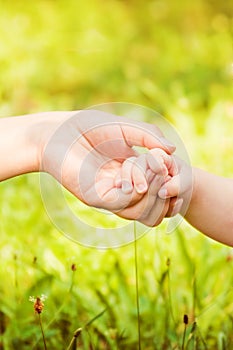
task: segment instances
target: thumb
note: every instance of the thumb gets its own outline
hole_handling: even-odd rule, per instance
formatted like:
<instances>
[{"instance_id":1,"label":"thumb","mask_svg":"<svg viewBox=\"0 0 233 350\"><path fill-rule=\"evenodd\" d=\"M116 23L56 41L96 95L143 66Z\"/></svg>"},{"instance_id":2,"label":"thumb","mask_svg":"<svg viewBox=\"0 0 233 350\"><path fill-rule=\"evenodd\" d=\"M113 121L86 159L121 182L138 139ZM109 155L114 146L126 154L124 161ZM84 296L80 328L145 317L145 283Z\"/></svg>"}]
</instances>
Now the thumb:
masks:
<instances>
[{"instance_id":1,"label":"thumb","mask_svg":"<svg viewBox=\"0 0 233 350\"><path fill-rule=\"evenodd\" d=\"M155 125L141 122L135 122L130 121L128 122L121 122L120 124L123 135L126 142L130 147L137 146L146 147L147 149L160 148L170 154L174 152L176 148L171 142L166 139L159 128Z\"/></svg>"},{"instance_id":2,"label":"thumb","mask_svg":"<svg viewBox=\"0 0 233 350\"><path fill-rule=\"evenodd\" d=\"M173 177L167 182L162 186L158 193L158 195L161 199L165 199L175 197L179 195L180 189L180 177L181 176L177 175Z\"/></svg>"}]
</instances>

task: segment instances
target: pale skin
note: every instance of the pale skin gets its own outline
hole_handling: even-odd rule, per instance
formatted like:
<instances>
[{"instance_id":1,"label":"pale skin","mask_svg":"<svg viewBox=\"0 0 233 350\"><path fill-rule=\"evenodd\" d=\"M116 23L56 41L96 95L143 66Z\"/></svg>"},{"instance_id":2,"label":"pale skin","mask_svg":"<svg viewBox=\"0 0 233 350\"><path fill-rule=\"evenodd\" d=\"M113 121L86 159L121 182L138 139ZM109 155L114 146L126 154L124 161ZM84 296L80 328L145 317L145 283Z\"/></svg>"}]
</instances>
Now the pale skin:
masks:
<instances>
[{"instance_id":1,"label":"pale skin","mask_svg":"<svg viewBox=\"0 0 233 350\"><path fill-rule=\"evenodd\" d=\"M233 246L233 180L217 176L197 168L192 168L180 159L174 156L170 156L166 154L166 158L171 160L166 164L176 164L178 170L169 173L170 177L164 184L158 192L158 196L164 199L171 198L178 198L171 214L176 215L179 211L189 223L203 233L217 241L228 245ZM145 175L148 170L148 166L149 162L140 163L135 161L128 173L128 179L133 185L135 178L134 173L136 167L141 170L136 173L142 178L136 180L140 182L145 181L148 187L152 186L149 179ZM152 153L158 159L158 155L153 150L149 150L149 157ZM160 154L164 151L159 150ZM151 167L149 167L152 172L153 170ZM125 176L123 172L121 176Z\"/></svg>"},{"instance_id":2,"label":"pale skin","mask_svg":"<svg viewBox=\"0 0 233 350\"><path fill-rule=\"evenodd\" d=\"M161 187L172 179L178 173L178 169L176 165L174 157L171 156L161 149L156 148L150 150L146 153L133 157L127 158L122 165L115 179L115 185L119 188L121 188L124 193L129 194L135 190L138 194L142 191L146 192L148 190L152 195L153 191L153 184L156 179L161 179ZM177 193L171 197L168 210L165 216L174 216L180 211L183 201L181 198L177 199ZM162 189L158 190L154 194L158 195L158 192Z\"/></svg>"},{"instance_id":3,"label":"pale skin","mask_svg":"<svg viewBox=\"0 0 233 350\"><path fill-rule=\"evenodd\" d=\"M122 117L118 117L99 111L88 110L76 112L50 112L16 117L0 118L0 160L2 165L0 169L0 181L25 173L42 171L50 174L79 199L89 205L114 211L119 216L129 219L136 219L150 226L158 225L167 213L171 199L161 199L156 195L163 183L162 177L156 179L153 183L153 193L145 189L139 193L135 190L130 196L115 186L114 180L118 171L126 158L138 155L132 146L140 146L148 149L159 147L168 153L172 153L176 148L164 138L162 133L157 127L144 123L135 122Z\"/></svg>"},{"instance_id":4,"label":"pale skin","mask_svg":"<svg viewBox=\"0 0 233 350\"><path fill-rule=\"evenodd\" d=\"M197 168L193 168L193 192L190 204L186 213L185 214L185 219L193 226L203 233L212 238L229 246L233 246L233 180L231 179L220 177ZM170 188L169 193L172 197L174 188Z\"/></svg>"},{"instance_id":5,"label":"pale skin","mask_svg":"<svg viewBox=\"0 0 233 350\"><path fill-rule=\"evenodd\" d=\"M139 157L132 146L141 146L151 150L155 148L161 148L169 155L176 149L164 139L160 130L154 126L149 124L136 122L97 111L86 111L76 116L77 112L48 112L25 116L5 118L0 118L0 181L29 172L42 171L49 173L78 198L89 205L100 207L116 212L119 216L140 221L149 226L157 226L165 216L179 211L189 223L210 237L220 242L233 246L233 180L216 176L199 169L191 168L178 158L174 158L178 173L169 174L169 181L165 181L165 177L162 170L153 177L153 166L151 171L140 189L140 183L129 192L116 182L126 158ZM85 174L96 174L89 177ZM189 176L192 170L193 177Z\"/></svg>"},{"instance_id":6,"label":"pale skin","mask_svg":"<svg viewBox=\"0 0 233 350\"><path fill-rule=\"evenodd\" d=\"M169 198L179 194L179 197L183 199L183 205L180 212L190 224L206 235L222 243L233 246L233 179L226 178L218 176L197 168L192 168L193 179L192 186L192 192L190 198L190 203L186 204L189 193L190 184L189 177L190 168L186 163L179 159L177 159L177 163L179 171L178 175L173 177L170 182L166 183L159 193L162 198Z\"/></svg>"}]
</instances>

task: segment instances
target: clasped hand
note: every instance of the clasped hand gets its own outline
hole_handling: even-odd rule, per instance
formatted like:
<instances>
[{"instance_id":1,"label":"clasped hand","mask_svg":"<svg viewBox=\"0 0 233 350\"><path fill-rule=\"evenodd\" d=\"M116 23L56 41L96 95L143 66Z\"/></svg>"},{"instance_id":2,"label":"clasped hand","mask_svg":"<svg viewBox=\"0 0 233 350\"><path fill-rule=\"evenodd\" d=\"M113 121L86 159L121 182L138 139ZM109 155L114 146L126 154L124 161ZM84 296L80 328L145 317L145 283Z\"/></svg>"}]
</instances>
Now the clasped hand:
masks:
<instances>
[{"instance_id":1,"label":"clasped hand","mask_svg":"<svg viewBox=\"0 0 233 350\"><path fill-rule=\"evenodd\" d=\"M47 133L43 140L40 163L40 168L55 177L61 184L82 201L88 205L109 210L124 218L137 220L149 226L157 226L165 216L175 214L177 210L176 194L173 187L173 195L165 194L161 189L167 183L175 184L172 179L178 172L174 159L171 155L176 148L164 138L162 133L155 125L139 122L98 111L88 110L74 113L66 118L62 117L61 123L52 122ZM138 146L148 149L148 153L140 155L133 147Z\"/></svg>"}]
</instances>

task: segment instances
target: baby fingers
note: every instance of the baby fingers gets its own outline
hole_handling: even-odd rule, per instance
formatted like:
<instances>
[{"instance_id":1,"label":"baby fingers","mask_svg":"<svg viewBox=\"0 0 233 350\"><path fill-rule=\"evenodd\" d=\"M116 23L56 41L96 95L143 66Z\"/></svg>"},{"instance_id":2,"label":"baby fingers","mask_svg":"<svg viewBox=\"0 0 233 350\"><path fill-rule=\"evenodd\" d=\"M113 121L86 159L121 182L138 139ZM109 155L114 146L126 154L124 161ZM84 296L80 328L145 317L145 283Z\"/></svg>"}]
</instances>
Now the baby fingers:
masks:
<instances>
[{"instance_id":1,"label":"baby fingers","mask_svg":"<svg viewBox=\"0 0 233 350\"><path fill-rule=\"evenodd\" d=\"M132 180L135 188L137 192L141 194L146 192L148 188L147 177L149 175L147 172L147 166L146 155L143 154L135 159L132 169Z\"/></svg>"},{"instance_id":2,"label":"baby fingers","mask_svg":"<svg viewBox=\"0 0 233 350\"><path fill-rule=\"evenodd\" d=\"M177 175L173 177L162 186L158 193L158 194L161 199L165 199L178 196L180 191L180 177L181 176Z\"/></svg>"},{"instance_id":3,"label":"baby fingers","mask_svg":"<svg viewBox=\"0 0 233 350\"><path fill-rule=\"evenodd\" d=\"M162 171L164 176L170 175L173 176L177 174L178 170L173 157L169 155L161 149L156 148L149 151L149 155L151 155L148 159L152 170L155 169L154 172Z\"/></svg>"},{"instance_id":4,"label":"baby fingers","mask_svg":"<svg viewBox=\"0 0 233 350\"><path fill-rule=\"evenodd\" d=\"M125 160L120 171L118 173L115 178L115 186L119 188L121 186L123 193L127 194L131 193L135 189L137 193L141 194L145 193L148 189L148 181L150 181L154 175L148 168L145 154L137 157L131 157Z\"/></svg>"},{"instance_id":5,"label":"baby fingers","mask_svg":"<svg viewBox=\"0 0 233 350\"><path fill-rule=\"evenodd\" d=\"M135 157L131 157L127 159L126 159L122 165L121 174L120 173L121 181L121 185L123 193L127 194L132 192L133 190L132 173L132 169L134 165Z\"/></svg>"}]
</instances>

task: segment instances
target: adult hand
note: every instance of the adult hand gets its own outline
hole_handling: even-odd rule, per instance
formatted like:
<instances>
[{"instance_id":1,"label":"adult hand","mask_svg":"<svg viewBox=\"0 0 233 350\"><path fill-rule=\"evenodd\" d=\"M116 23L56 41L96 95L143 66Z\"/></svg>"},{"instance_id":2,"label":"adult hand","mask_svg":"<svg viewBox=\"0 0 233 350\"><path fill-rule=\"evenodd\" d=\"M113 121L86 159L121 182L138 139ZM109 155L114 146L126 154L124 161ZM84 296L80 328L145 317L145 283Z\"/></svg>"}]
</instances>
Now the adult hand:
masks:
<instances>
[{"instance_id":1,"label":"adult hand","mask_svg":"<svg viewBox=\"0 0 233 350\"><path fill-rule=\"evenodd\" d=\"M125 194L121 188L117 188L114 181L119 169L126 158L138 155L132 146L140 146L149 149L158 147L171 154L176 148L164 138L162 133L156 126L109 114L104 112L91 110L77 112L60 114L42 123L42 129L39 155L40 163L40 170L50 173L54 177L66 188L77 197L88 205L110 210L114 212L121 217L138 220L148 225L153 226L159 223L166 213L169 205L169 200L158 199L157 194L163 182L162 177L156 176L148 192L139 194L134 191L130 194Z\"/></svg>"}]
</instances>

